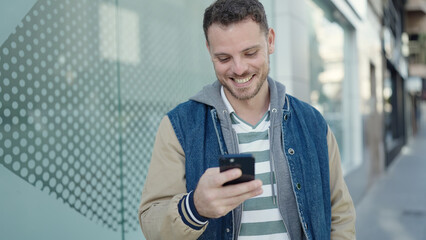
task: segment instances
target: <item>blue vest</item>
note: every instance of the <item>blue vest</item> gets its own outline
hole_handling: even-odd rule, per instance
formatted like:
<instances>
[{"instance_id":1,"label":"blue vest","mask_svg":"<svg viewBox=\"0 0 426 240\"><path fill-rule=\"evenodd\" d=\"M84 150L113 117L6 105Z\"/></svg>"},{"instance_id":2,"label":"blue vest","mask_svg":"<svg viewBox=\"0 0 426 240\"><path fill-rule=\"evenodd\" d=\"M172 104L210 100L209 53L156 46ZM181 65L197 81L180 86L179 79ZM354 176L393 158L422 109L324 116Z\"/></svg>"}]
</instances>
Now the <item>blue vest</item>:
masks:
<instances>
[{"instance_id":1,"label":"blue vest","mask_svg":"<svg viewBox=\"0 0 426 240\"><path fill-rule=\"evenodd\" d=\"M293 221L300 221L307 239L330 239L331 221L331 211L329 177L329 169L327 139L327 124L319 112L309 105L287 94L289 99L283 107L282 132L282 148L287 158L293 189L299 212L300 219L293 219ZM228 153L226 147L216 110L212 107L195 101L191 100L179 105L167 114L169 118L179 141L185 153L186 185L188 192L194 191L200 178L207 168L218 167L218 159L221 154ZM207 228L199 239L233 239L234 225L233 210L225 216L217 219L210 219ZM284 159L274 161L286 161ZM277 173L277 178L281 177Z\"/></svg>"}]
</instances>

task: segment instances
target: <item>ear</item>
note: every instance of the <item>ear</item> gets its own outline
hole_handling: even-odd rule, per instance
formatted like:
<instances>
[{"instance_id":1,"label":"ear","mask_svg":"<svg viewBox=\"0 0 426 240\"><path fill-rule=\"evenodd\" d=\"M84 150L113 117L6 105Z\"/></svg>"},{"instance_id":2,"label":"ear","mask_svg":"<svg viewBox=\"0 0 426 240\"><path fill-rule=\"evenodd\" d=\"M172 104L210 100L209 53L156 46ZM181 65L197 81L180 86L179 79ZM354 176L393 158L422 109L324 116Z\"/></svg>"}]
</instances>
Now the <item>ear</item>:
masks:
<instances>
[{"instance_id":1,"label":"ear","mask_svg":"<svg viewBox=\"0 0 426 240\"><path fill-rule=\"evenodd\" d=\"M206 39L206 46L209 53L210 53L210 50L209 43Z\"/></svg>"},{"instance_id":2,"label":"ear","mask_svg":"<svg viewBox=\"0 0 426 240\"><path fill-rule=\"evenodd\" d=\"M268 44L268 54L272 54L274 52L275 48L275 33L273 29L274 28L270 28L268 32L268 40L267 38Z\"/></svg>"}]
</instances>

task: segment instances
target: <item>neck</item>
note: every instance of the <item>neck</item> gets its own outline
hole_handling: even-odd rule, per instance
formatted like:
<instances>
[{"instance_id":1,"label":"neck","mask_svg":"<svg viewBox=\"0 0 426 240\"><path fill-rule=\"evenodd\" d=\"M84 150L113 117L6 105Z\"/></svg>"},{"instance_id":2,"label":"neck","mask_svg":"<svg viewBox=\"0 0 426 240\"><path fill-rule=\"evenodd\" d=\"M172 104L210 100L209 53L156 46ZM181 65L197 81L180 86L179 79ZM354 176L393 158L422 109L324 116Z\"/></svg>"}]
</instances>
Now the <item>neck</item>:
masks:
<instances>
[{"instance_id":1,"label":"neck","mask_svg":"<svg viewBox=\"0 0 426 240\"><path fill-rule=\"evenodd\" d=\"M232 97L231 94L226 91L225 90L225 94L228 100L239 117L248 123L252 125L256 125L262 118L268 109L269 107L270 99L268 82L266 80L259 92L253 98L246 100L239 100Z\"/></svg>"}]
</instances>

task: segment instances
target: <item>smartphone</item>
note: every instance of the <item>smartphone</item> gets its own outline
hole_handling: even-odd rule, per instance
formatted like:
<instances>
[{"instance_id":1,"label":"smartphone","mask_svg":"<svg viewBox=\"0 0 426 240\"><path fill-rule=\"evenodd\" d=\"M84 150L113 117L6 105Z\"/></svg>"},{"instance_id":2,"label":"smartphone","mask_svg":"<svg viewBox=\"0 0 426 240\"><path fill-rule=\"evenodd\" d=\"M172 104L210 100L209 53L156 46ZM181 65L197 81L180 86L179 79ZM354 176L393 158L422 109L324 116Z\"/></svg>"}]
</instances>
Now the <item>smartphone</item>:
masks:
<instances>
[{"instance_id":1,"label":"smartphone","mask_svg":"<svg viewBox=\"0 0 426 240\"><path fill-rule=\"evenodd\" d=\"M223 172L230 169L236 168L240 168L242 172L242 176L239 178L228 182L223 185L226 186L224 185L236 184L253 180L255 179L255 158L250 154L231 154L227 155L223 155L219 158L219 162L220 172Z\"/></svg>"}]
</instances>

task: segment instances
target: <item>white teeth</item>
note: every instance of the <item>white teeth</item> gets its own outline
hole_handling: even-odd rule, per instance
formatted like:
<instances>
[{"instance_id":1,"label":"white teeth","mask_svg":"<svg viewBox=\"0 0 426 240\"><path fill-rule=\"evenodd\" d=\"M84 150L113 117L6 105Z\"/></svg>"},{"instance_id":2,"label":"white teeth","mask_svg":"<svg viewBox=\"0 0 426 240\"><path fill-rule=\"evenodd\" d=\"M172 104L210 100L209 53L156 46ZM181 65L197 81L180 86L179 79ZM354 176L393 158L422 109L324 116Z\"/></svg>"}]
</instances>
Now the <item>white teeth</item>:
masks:
<instances>
[{"instance_id":1,"label":"white teeth","mask_svg":"<svg viewBox=\"0 0 426 240\"><path fill-rule=\"evenodd\" d=\"M244 79L240 79L234 78L234 81L240 84L248 82L252 77L252 76L249 77Z\"/></svg>"}]
</instances>

